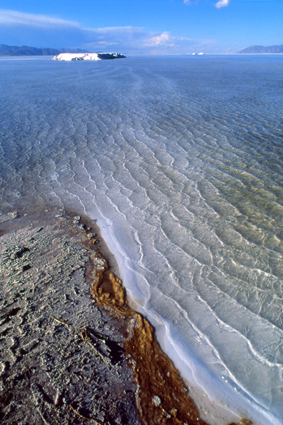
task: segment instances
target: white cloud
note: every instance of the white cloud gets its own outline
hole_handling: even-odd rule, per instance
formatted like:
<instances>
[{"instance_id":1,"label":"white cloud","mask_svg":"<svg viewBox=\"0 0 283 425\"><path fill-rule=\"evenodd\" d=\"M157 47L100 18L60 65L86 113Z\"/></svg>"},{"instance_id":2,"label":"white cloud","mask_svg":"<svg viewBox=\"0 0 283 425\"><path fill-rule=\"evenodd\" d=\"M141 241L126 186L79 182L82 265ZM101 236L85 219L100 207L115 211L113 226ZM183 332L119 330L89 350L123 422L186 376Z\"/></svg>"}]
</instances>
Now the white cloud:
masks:
<instances>
[{"instance_id":1,"label":"white cloud","mask_svg":"<svg viewBox=\"0 0 283 425\"><path fill-rule=\"evenodd\" d=\"M19 26L40 27L38 28L47 27L64 27L62 28L70 27L79 28L79 24L73 21L63 20L64 19L55 18L43 15L31 14L10 10L4 10L0 9L0 24L10 26Z\"/></svg>"},{"instance_id":2,"label":"white cloud","mask_svg":"<svg viewBox=\"0 0 283 425\"><path fill-rule=\"evenodd\" d=\"M114 42L110 43L112 42L102 41L98 41L97 44L99 44L101 46L106 46L117 45L120 43Z\"/></svg>"},{"instance_id":3,"label":"white cloud","mask_svg":"<svg viewBox=\"0 0 283 425\"><path fill-rule=\"evenodd\" d=\"M38 47L68 48L77 47L90 51L105 51L114 49L119 52L130 54L146 54L150 53L159 54L178 54L187 53L195 51L215 51L216 44L214 40L201 40L191 39L184 37L176 37L168 31L151 31L145 28L128 26L122 27L84 28L77 22L41 15L23 13L18 11L4 10L0 10L0 37L3 44L23 45L22 44Z\"/></svg>"},{"instance_id":4,"label":"white cloud","mask_svg":"<svg viewBox=\"0 0 283 425\"><path fill-rule=\"evenodd\" d=\"M145 46L161 46L163 45L172 46L175 44L173 43L172 42L172 38L170 32L164 31L163 33L159 35L153 36L145 43Z\"/></svg>"},{"instance_id":5,"label":"white cloud","mask_svg":"<svg viewBox=\"0 0 283 425\"><path fill-rule=\"evenodd\" d=\"M124 27L112 27L94 28L85 28L85 30L103 34L106 34L114 32L117 33L131 32L142 29L138 27L126 26Z\"/></svg>"},{"instance_id":6,"label":"white cloud","mask_svg":"<svg viewBox=\"0 0 283 425\"><path fill-rule=\"evenodd\" d=\"M227 7L230 4L231 0L219 0L215 5L216 9L217 8ZM192 0L184 0L182 1L186 4L191 4L192 2ZM197 0L194 2L196 3L199 1Z\"/></svg>"},{"instance_id":7,"label":"white cloud","mask_svg":"<svg viewBox=\"0 0 283 425\"><path fill-rule=\"evenodd\" d=\"M216 9L217 8L227 7L230 4L231 0L219 0L215 5Z\"/></svg>"},{"instance_id":8,"label":"white cloud","mask_svg":"<svg viewBox=\"0 0 283 425\"><path fill-rule=\"evenodd\" d=\"M123 49L127 49L129 51L138 51L143 50L146 45L149 46L148 39L150 39L153 34L147 30L141 27L135 27L128 26L124 27L116 27L94 28L88 28L82 29L88 42L84 45L88 50L93 49L94 50L105 45L105 49L108 46L116 45L119 50Z\"/></svg>"}]
</instances>

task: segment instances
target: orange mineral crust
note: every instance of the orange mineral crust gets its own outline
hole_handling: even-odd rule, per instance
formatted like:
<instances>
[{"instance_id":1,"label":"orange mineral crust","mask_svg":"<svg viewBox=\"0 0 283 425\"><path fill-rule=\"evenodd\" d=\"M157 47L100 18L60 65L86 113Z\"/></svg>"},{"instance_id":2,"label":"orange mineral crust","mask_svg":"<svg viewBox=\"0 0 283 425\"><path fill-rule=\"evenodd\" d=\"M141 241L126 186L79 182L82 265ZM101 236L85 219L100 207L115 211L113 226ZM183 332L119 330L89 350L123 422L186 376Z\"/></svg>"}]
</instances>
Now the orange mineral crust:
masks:
<instances>
[{"instance_id":1,"label":"orange mineral crust","mask_svg":"<svg viewBox=\"0 0 283 425\"><path fill-rule=\"evenodd\" d=\"M128 334L125 345L125 353L133 369L137 384L136 403L142 422L146 425L210 425L200 418L198 410L194 402L190 397L183 381L171 360L165 355L156 339L154 329L143 315L132 310L127 301L125 289L122 284L121 280L108 270L107 263L103 260L103 267L93 276L92 289L92 295L100 305L114 308L117 313L129 319ZM243 419L238 424L232 423L228 425L252 425L251 421ZM97 262L97 257L93 257L92 261ZM97 270L97 264L95 264L94 270Z\"/></svg>"}]
</instances>

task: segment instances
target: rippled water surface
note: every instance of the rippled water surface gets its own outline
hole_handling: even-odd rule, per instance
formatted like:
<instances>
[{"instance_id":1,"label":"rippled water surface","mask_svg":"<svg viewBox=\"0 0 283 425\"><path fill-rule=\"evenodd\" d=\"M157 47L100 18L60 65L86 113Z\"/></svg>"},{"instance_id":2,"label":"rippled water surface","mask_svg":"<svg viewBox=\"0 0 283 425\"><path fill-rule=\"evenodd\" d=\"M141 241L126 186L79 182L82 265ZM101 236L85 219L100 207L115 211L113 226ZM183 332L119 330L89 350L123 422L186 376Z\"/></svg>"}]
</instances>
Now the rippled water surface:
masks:
<instances>
[{"instance_id":1,"label":"rippled water surface","mask_svg":"<svg viewBox=\"0 0 283 425\"><path fill-rule=\"evenodd\" d=\"M1 208L3 212L18 209L21 213L61 206L98 218L104 236L118 258L124 281L139 308L151 318L157 327L162 344L169 351L168 342L185 362L199 362L207 376L219 378L219 387L247 400L256 408L274 416L270 423L282 423L283 413L283 194L283 56L264 56L194 57L134 57L123 60L94 62L53 62L49 58L33 60L0 59L1 108L0 113L0 156ZM207 380L193 371L199 384L213 393Z\"/></svg>"}]
</instances>

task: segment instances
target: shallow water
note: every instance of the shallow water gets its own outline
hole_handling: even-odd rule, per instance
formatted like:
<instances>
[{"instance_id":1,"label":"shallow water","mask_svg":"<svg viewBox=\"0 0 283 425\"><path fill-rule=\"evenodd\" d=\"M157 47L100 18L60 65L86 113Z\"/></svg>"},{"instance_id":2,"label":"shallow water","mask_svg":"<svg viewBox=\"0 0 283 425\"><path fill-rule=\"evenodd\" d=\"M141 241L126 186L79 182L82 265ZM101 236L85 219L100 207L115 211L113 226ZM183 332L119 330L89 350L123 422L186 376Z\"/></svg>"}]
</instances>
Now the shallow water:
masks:
<instances>
[{"instance_id":1,"label":"shallow water","mask_svg":"<svg viewBox=\"0 0 283 425\"><path fill-rule=\"evenodd\" d=\"M244 415L249 414L260 423L281 424L283 417L283 311L282 307L283 291L283 138L283 56L157 57L133 57L123 60L94 62L54 62L48 58L23 60L2 58L0 62L1 107L0 116L0 158L1 208L3 212L18 209L21 214L62 207L97 218L104 237L118 259L122 277L135 305L155 323L161 344L176 362L185 376L205 389L211 398Z\"/></svg>"}]
</instances>

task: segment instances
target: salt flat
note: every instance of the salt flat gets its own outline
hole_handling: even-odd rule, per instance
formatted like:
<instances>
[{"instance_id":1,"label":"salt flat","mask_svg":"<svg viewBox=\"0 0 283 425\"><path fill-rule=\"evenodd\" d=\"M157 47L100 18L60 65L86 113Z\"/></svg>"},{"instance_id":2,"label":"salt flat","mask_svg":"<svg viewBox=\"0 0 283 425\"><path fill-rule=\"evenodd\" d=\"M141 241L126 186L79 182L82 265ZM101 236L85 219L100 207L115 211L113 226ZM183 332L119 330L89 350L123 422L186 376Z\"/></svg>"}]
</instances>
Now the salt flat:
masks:
<instances>
[{"instance_id":1,"label":"salt flat","mask_svg":"<svg viewBox=\"0 0 283 425\"><path fill-rule=\"evenodd\" d=\"M252 419L255 424L281 424L283 419L282 378L282 251L283 184L282 167L282 58L277 56L206 56L200 57L132 57L122 61L104 61L69 63L48 60L2 60L1 81L11 81L1 87L1 137L0 160L2 213L17 210L21 214L63 208L97 220L104 239L117 260L119 273L128 292L131 305L145 315L155 327L160 344L195 390L203 392L216 409ZM202 406L202 417L214 425L224 424L208 407Z\"/></svg>"}]
</instances>

